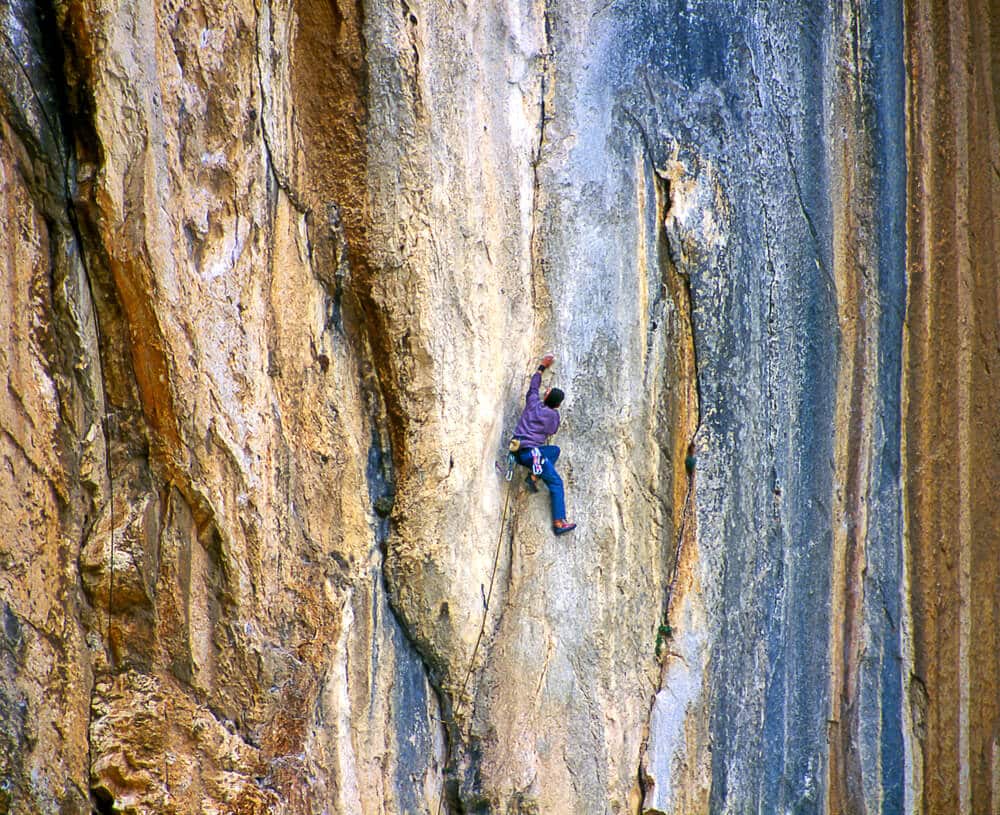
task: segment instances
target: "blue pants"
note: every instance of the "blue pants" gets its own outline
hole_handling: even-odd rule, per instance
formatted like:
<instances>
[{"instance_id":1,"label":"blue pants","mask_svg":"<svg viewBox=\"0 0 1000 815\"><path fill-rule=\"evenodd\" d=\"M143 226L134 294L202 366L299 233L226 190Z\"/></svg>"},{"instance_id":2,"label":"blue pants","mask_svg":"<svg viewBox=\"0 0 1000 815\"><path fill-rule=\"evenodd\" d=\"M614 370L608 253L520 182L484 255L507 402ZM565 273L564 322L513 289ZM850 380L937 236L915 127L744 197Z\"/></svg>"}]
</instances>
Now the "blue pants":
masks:
<instances>
[{"instance_id":1,"label":"blue pants","mask_svg":"<svg viewBox=\"0 0 1000 815\"><path fill-rule=\"evenodd\" d=\"M553 445L546 445L537 448L542 456L543 460L541 477L547 486L550 492L552 520L562 520L566 517L563 482L554 465L560 454L560 448ZM516 454L518 463L530 469L532 463L531 448L521 448Z\"/></svg>"}]
</instances>

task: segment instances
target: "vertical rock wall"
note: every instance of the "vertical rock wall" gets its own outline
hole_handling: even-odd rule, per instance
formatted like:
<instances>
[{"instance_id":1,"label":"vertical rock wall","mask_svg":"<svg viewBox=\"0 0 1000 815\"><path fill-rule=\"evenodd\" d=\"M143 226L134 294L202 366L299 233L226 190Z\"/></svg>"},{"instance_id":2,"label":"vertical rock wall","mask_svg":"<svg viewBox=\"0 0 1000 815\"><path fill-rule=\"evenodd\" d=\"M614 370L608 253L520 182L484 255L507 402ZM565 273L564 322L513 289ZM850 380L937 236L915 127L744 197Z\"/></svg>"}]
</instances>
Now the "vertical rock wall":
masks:
<instances>
[{"instance_id":1,"label":"vertical rock wall","mask_svg":"<svg viewBox=\"0 0 1000 815\"><path fill-rule=\"evenodd\" d=\"M910 287L907 307L906 374L903 385L908 594L912 616L912 672L906 684L913 724L910 752L913 760L912 806L920 811L969 813L995 811L1000 800L1000 660L997 640L1000 582L995 549L1000 533L995 496L1000 477L1000 422L993 407L1000 368L997 212L1000 199L1000 137L997 100L1000 83L994 44L1000 26L1000 8L994 3L957 4L946 9L923 3L907 3L908 153L907 263Z\"/></svg>"},{"instance_id":2,"label":"vertical rock wall","mask_svg":"<svg viewBox=\"0 0 1000 815\"><path fill-rule=\"evenodd\" d=\"M88 319L92 302L67 200L66 168L72 164L71 147L63 138L60 88L50 69L61 57L53 16L25 3L0 6L3 58L0 63L0 227L5 238L0 247L3 286L0 313L3 336L0 366L5 382L0 399L0 602L3 616L0 659L0 812L88 811L90 689L94 680L87 636L94 621L80 586L79 544L93 528L99 506L107 500L104 439L101 432L100 367L90 353L96 346L93 324Z\"/></svg>"},{"instance_id":3,"label":"vertical rock wall","mask_svg":"<svg viewBox=\"0 0 1000 815\"><path fill-rule=\"evenodd\" d=\"M388 430L364 315L363 264L351 261L347 240L363 227L339 175L312 171L303 156L323 167L333 153L309 112L319 104L306 81L315 50L289 7L69 3L50 8L5 6L5 221L25 237L11 246L4 279L10 290L9 401L4 409L7 517L24 531L4 538L4 810L17 811L420 811L437 795L443 751L434 696L421 663L386 602L380 561L394 482ZM340 50L333 63L363 83L358 30L333 16L315 20ZM340 116L345 134L364 120L349 94L315 115Z\"/></svg>"},{"instance_id":4,"label":"vertical rock wall","mask_svg":"<svg viewBox=\"0 0 1000 815\"><path fill-rule=\"evenodd\" d=\"M0 3L0 220L4 227L0 423L0 812L588 813L993 811L997 789L996 492L999 435L990 411L996 344L997 71L990 55L1000 12L987 2L942 10L924 3L570 2L477 4L60 0ZM557 353L548 382L567 391L558 441L574 535L552 537L547 501L496 475L536 355Z\"/></svg>"}]
</instances>

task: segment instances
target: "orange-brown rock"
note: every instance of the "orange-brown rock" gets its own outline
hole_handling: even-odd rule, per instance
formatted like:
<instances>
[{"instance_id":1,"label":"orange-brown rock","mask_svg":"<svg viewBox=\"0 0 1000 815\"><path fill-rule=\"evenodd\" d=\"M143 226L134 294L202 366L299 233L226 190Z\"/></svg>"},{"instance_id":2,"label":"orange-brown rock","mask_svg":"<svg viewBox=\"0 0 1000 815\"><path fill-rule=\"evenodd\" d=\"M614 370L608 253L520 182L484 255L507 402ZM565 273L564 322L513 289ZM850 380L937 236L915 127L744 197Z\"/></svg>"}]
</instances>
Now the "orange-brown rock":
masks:
<instances>
[{"instance_id":1,"label":"orange-brown rock","mask_svg":"<svg viewBox=\"0 0 1000 815\"><path fill-rule=\"evenodd\" d=\"M912 664L906 683L912 723L912 805L916 811L970 813L995 811L1000 796L1000 568L996 557L1000 526L996 497L1000 476L1000 419L994 406L1000 383L1000 286L996 256L1000 240L997 223L1000 212L1000 76L995 58L1000 6L988 2L942 6L908 1L906 60L910 82L908 93L907 329L904 388L907 570L912 631Z\"/></svg>"}]
</instances>

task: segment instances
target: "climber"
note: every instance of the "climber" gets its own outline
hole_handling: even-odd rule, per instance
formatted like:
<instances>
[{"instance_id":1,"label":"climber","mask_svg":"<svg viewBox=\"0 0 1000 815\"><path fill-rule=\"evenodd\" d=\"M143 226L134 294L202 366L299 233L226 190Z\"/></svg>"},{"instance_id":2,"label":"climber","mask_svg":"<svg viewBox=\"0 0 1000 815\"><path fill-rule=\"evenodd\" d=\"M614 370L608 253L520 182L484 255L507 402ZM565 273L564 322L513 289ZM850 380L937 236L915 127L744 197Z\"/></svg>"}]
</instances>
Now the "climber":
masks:
<instances>
[{"instance_id":1,"label":"climber","mask_svg":"<svg viewBox=\"0 0 1000 815\"><path fill-rule=\"evenodd\" d=\"M576 528L576 524L567 522L565 509L563 481L554 466L560 452L559 447L546 444L548 437L556 433L560 423L558 408L565 396L559 388L546 389L544 397L540 397L541 374L554 363L554 354L548 353L542 359L537 371L532 375L526 397L526 405L516 426L511 448L520 464L531 469L525 483L531 492L538 492L537 481L539 477L546 483L550 493L553 530L556 535L566 534Z\"/></svg>"}]
</instances>

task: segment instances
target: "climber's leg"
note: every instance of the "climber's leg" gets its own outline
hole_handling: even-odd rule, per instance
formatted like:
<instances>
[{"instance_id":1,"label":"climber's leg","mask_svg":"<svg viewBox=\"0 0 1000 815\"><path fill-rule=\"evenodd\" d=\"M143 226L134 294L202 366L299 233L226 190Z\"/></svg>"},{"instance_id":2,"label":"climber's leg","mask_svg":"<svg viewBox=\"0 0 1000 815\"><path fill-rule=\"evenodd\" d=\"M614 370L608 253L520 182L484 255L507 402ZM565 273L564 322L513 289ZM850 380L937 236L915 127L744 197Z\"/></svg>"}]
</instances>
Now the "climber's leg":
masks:
<instances>
[{"instance_id":1,"label":"climber's leg","mask_svg":"<svg viewBox=\"0 0 1000 815\"><path fill-rule=\"evenodd\" d=\"M546 445L535 449L537 454L531 449L522 449L515 454L519 463L530 468L537 462L541 462L541 472L540 477L546 484L550 493L551 509L553 524L553 529L558 536L574 530L577 524L568 523L565 518L565 508L564 485L561 477L556 470L554 465L560 454L559 447L552 445ZM536 476L529 474L525 483L532 492L537 492Z\"/></svg>"},{"instance_id":2,"label":"climber's leg","mask_svg":"<svg viewBox=\"0 0 1000 815\"><path fill-rule=\"evenodd\" d=\"M546 484L550 492L552 520L565 520L564 484L554 465L560 454L560 449L553 445L547 445L539 448L543 458L541 478Z\"/></svg>"}]
</instances>

